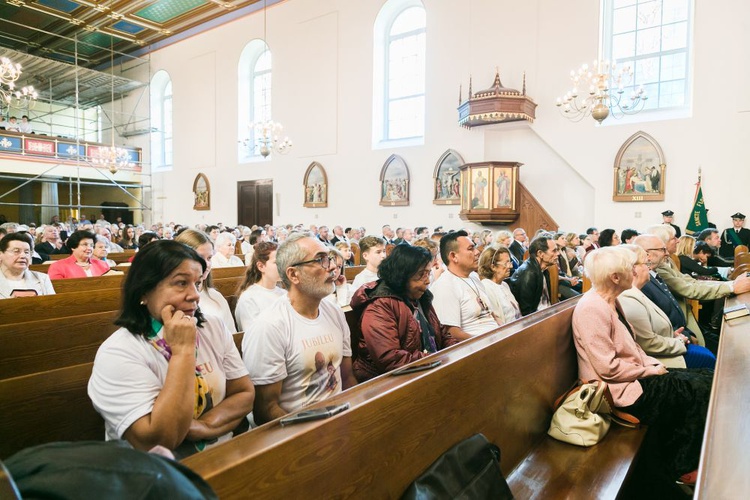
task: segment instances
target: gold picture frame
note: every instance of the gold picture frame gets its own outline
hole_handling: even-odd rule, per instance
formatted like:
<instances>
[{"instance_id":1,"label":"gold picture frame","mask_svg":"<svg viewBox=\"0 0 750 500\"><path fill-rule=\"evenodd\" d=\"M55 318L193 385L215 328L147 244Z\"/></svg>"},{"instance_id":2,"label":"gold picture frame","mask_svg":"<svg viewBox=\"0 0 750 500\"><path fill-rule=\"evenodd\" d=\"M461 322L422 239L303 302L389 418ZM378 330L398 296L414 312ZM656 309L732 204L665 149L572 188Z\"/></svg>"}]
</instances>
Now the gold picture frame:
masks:
<instances>
[{"instance_id":1,"label":"gold picture frame","mask_svg":"<svg viewBox=\"0 0 750 500\"><path fill-rule=\"evenodd\" d=\"M440 205L459 205L461 202L461 183L460 166L464 164L463 159L460 154L450 148L441 155L441 156L436 164L433 175L433 204Z\"/></svg>"},{"instance_id":2,"label":"gold picture frame","mask_svg":"<svg viewBox=\"0 0 750 500\"><path fill-rule=\"evenodd\" d=\"M613 201L632 202L655 201L663 201L665 197L666 173L666 164L663 152L657 141L647 133L639 131L627 139L618 152L614 164L613 195Z\"/></svg>"},{"instance_id":3,"label":"gold picture frame","mask_svg":"<svg viewBox=\"0 0 750 500\"><path fill-rule=\"evenodd\" d=\"M202 173L199 173L194 180L193 186L194 204L193 209L199 211L210 210L210 184L206 175Z\"/></svg>"},{"instance_id":4,"label":"gold picture frame","mask_svg":"<svg viewBox=\"0 0 750 500\"><path fill-rule=\"evenodd\" d=\"M319 162L312 162L308 167L305 174L303 184L304 188L303 197L303 206L309 208L324 208L328 206L328 187L327 174L324 167Z\"/></svg>"},{"instance_id":5,"label":"gold picture frame","mask_svg":"<svg viewBox=\"0 0 750 500\"><path fill-rule=\"evenodd\" d=\"M392 154L385 162L380 175L380 183L381 189L380 206L409 206L409 192L410 176L408 166L401 156Z\"/></svg>"}]
</instances>

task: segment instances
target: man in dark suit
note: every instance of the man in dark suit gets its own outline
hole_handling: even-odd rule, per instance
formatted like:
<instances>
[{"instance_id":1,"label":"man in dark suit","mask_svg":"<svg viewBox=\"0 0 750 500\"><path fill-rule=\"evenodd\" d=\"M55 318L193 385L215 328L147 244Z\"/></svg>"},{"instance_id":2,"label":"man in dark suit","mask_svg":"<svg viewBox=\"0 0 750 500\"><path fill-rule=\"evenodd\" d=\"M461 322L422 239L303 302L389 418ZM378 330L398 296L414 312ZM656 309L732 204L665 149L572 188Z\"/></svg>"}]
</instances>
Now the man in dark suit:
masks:
<instances>
[{"instance_id":1,"label":"man in dark suit","mask_svg":"<svg viewBox=\"0 0 750 500\"><path fill-rule=\"evenodd\" d=\"M525 230L522 228L516 228L513 232L513 242L510 244L509 249L512 255L518 263L524 262L524 256L526 251L526 247L525 243L527 240L527 236Z\"/></svg>"},{"instance_id":2,"label":"man in dark suit","mask_svg":"<svg viewBox=\"0 0 750 500\"><path fill-rule=\"evenodd\" d=\"M714 251L714 255L709 257L707 263L708 267L733 267L734 263L733 259L725 259L719 256L719 253L722 240L717 229L713 228L708 228L701 231L696 237L696 242L703 241Z\"/></svg>"},{"instance_id":3,"label":"man in dark suit","mask_svg":"<svg viewBox=\"0 0 750 500\"><path fill-rule=\"evenodd\" d=\"M673 223L674 212L670 210L667 210L661 213L663 217L663 223L670 225L675 229L677 239L681 237L681 230L678 226Z\"/></svg>"},{"instance_id":4,"label":"man in dark suit","mask_svg":"<svg viewBox=\"0 0 750 500\"><path fill-rule=\"evenodd\" d=\"M60 237L58 228L54 225L50 224L50 225L45 226L42 239L45 240L41 243L37 244L34 248L43 262L50 260L50 255L65 254L70 254L71 252L62 243Z\"/></svg>"},{"instance_id":5,"label":"man in dark suit","mask_svg":"<svg viewBox=\"0 0 750 500\"><path fill-rule=\"evenodd\" d=\"M330 240L330 244L335 246L339 241L349 242L344 233L342 226L338 225L333 228L333 233L334 237Z\"/></svg>"},{"instance_id":6,"label":"man in dark suit","mask_svg":"<svg viewBox=\"0 0 750 500\"><path fill-rule=\"evenodd\" d=\"M744 228L745 216L744 214L737 212L731 216L732 218L733 227L725 229L721 237L721 245L720 252L721 256L730 259L734 260L734 250L737 246L742 245L750 247L750 230Z\"/></svg>"}]
</instances>

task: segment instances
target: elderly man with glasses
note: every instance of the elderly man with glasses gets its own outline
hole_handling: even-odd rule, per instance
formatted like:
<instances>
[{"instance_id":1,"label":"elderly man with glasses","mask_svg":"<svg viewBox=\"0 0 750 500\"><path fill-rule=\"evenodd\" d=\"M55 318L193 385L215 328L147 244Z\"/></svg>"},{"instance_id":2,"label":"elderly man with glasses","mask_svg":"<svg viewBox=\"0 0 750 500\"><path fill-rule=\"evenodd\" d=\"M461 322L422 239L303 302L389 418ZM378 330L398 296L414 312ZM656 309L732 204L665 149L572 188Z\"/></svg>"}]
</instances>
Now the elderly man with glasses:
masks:
<instances>
[{"instance_id":1,"label":"elderly man with glasses","mask_svg":"<svg viewBox=\"0 0 750 500\"><path fill-rule=\"evenodd\" d=\"M336 262L329 258L329 248L310 233L294 233L289 236L276 253L276 263L281 280L288 291L288 295L279 298L275 303L259 316L243 339L243 358L255 386L254 420L258 424L262 424L313 403L324 400L356 384L352 369L350 331L342 311L336 304L322 299L333 293Z\"/></svg>"}]
</instances>

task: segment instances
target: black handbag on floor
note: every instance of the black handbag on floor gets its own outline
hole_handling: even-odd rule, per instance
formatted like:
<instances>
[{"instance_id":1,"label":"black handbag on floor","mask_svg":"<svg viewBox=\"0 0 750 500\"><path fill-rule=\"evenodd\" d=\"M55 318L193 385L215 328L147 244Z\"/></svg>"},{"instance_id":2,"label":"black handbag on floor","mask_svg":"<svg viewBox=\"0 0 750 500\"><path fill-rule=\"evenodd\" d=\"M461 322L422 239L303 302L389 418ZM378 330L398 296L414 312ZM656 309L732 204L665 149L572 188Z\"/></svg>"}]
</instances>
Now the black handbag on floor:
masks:
<instances>
[{"instance_id":1,"label":"black handbag on floor","mask_svg":"<svg viewBox=\"0 0 750 500\"><path fill-rule=\"evenodd\" d=\"M500 469L500 449L490 442L481 434L477 434L458 443L442 455L419 477L412 483L402 496L404 500L461 499L471 500L482 499L492 499L511 500L513 496Z\"/></svg>"}]
</instances>

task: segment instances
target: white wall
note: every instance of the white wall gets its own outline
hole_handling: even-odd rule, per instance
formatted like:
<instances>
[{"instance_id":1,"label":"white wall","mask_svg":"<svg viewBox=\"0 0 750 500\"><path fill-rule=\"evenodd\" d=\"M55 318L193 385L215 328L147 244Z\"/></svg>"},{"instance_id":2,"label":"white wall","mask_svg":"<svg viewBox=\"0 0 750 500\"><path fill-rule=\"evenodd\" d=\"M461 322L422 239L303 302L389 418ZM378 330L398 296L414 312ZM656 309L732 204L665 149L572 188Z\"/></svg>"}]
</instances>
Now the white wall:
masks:
<instances>
[{"instance_id":1,"label":"white wall","mask_svg":"<svg viewBox=\"0 0 750 500\"><path fill-rule=\"evenodd\" d=\"M384 0L288 0L267 10L267 42L273 54L273 114L296 145L290 154L258 162L237 164L237 62L246 43L263 35L263 16L260 12L152 53L150 71L166 70L173 80L175 113L175 166L172 172L154 174L153 220L236 223L238 181L273 178L280 205L274 207L274 223L364 225L373 231L383 224L461 227L457 206L432 205L432 174L436 161L448 147L457 150L467 162L498 160L522 162L521 179L564 229L581 230L589 226L642 228L661 219L659 213L668 208L676 211L676 222L683 226L691 210L698 166L703 166L704 194L714 222L725 227L734 211L750 212L746 195L750 177L743 145L750 137L750 71L744 62L749 41L750 3L740 0L695 2L693 114L690 118L625 124L616 122L598 128L592 118L574 124L559 115L553 100L567 90L569 70L597 57L599 12L597 1L423 0L427 11L427 123L423 146L375 150L371 148L372 96L372 25ZM658 140L668 161L665 202L616 203L611 200L614 157L622 143L640 129ZM471 73L475 92L490 86L497 66L506 86L520 89L523 70L527 73L527 92L539 104L534 125L505 124L466 131L457 125L458 86L462 83L465 94ZM378 176L384 162L392 152L403 156L411 171L411 207L380 208ZM319 161L329 173L329 208L303 209L303 174L311 161ZM199 171L208 175L212 190L212 211L192 211L192 182Z\"/></svg>"}]
</instances>

